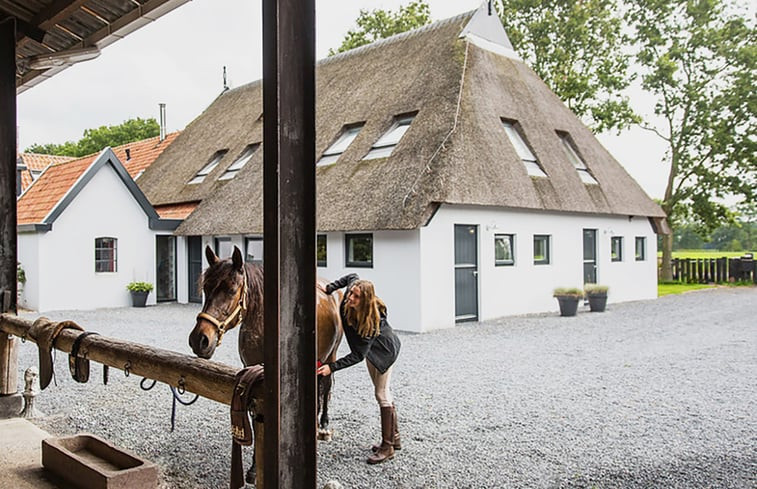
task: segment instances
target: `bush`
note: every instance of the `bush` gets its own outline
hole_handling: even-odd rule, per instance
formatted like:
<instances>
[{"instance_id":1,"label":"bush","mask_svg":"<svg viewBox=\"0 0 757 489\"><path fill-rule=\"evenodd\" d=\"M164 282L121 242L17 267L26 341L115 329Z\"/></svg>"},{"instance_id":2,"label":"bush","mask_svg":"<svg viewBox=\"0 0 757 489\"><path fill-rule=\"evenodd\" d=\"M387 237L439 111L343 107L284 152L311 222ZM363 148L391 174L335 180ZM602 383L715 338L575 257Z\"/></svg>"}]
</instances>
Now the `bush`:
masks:
<instances>
[{"instance_id":1,"label":"bush","mask_svg":"<svg viewBox=\"0 0 757 489\"><path fill-rule=\"evenodd\" d=\"M126 287L128 291L135 292L149 292L153 290L153 284L146 282L130 282Z\"/></svg>"},{"instance_id":2,"label":"bush","mask_svg":"<svg viewBox=\"0 0 757 489\"><path fill-rule=\"evenodd\" d=\"M25 272L20 263L21 262L17 262L17 281L22 284L25 284L26 280L26 277Z\"/></svg>"},{"instance_id":3,"label":"bush","mask_svg":"<svg viewBox=\"0 0 757 489\"><path fill-rule=\"evenodd\" d=\"M584 292L579 288L560 287L553 290L553 297L572 297L581 298L584 296Z\"/></svg>"},{"instance_id":4,"label":"bush","mask_svg":"<svg viewBox=\"0 0 757 489\"><path fill-rule=\"evenodd\" d=\"M584 287L584 291L586 295L603 295L608 293L609 287L605 285L594 284L592 283L587 283Z\"/></svg>"}]
</instances>

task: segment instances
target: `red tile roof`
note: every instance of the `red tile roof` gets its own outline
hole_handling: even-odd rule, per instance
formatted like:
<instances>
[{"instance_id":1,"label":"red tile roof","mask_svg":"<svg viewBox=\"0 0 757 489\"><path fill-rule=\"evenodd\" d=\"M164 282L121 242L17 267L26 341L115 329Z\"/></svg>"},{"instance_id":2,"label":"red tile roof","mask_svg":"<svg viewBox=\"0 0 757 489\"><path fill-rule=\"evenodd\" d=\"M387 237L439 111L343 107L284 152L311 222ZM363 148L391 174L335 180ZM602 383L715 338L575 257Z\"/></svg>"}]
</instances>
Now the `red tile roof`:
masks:
<instances>
[{"instance_id":1,"label":"red tile roof","mask_svg":"<svg viewBox=\"0 0 757 489\"><path fill-rule=\"evenodd\" d=\"M71 188L78 179L93 162L98 155L92 155L80 159L51 165L17 201L17 225L42 223L44 219Z\"/></svg>"},{"instance_id":2,"label":"red tile roof","mask_svg":"<svg viewBox=\"0 0 757 489\"><path fill-rule=\"evenodd\" d=\"M140 141L133 142L112 148L116 155L122 163L132 178L135 178L139 173L143 171L167 148L180 132L180 130L166 135L165 141L160 142L158 136ZM130 156L127 160L126 151L128 148Z\"/></svg>"},{"instance_id":3,"label":"red tile roof","mask_svg":"<svg viewBox=\"0 0 757 489\"><path fill-rule=\"evenodd\" d=\"M190 202L175 204L171 204L156 206L154 207L156 211L161 219L185 219L197 206L200 202L196 201L194 202Z\"/></svg>"},{"instance_id":4,"label":"red tile roof","mask_svg":"<svg viewBox=\"0 0 757 489\"><path fill-rule=\"evenodd\" d=\"M22 191L29 187L34 179L31 171L40 172L50 165L73 160L77 158L66 156L29 153L20 153L19 157L27 169L21 173L22 183Z\"/></svg>"}]
</instances>

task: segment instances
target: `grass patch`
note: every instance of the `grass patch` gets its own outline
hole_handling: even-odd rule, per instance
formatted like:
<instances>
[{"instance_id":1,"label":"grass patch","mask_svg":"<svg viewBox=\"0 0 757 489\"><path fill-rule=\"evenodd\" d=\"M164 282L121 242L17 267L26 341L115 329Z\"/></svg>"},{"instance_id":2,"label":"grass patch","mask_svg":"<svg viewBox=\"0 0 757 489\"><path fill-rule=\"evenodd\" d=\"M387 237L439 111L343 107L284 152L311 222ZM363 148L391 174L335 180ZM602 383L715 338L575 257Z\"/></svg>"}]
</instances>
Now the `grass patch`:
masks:
<instances>
[{"instance_id":1,"label":"grass patch","mask_svg":"<svg viewBox=\"0 0 757 489\"><path fill-rule=\"evenodd\" d=\"M723 251L713 250L695 249L693 250L677 250L673 251L673 258L691 258L695 259L702 258L722 258L720 257L736 258L740 257L747 253L753 253L755 252L741 251ZM662 252L658 250L658 257L662 258Z\"/></svg>"},{"instance_id":2,"label":"grass patch","mask_svg":"<svg viewBox=\"0 0 757 489\"><path fill-rule=\"evenodd\" d=\"M713 288L715 285L703 284L693 284L673 282L660 282L658 285L658 297L669 295L678 294L694 290Z\"/></svg>"}]
</instances>

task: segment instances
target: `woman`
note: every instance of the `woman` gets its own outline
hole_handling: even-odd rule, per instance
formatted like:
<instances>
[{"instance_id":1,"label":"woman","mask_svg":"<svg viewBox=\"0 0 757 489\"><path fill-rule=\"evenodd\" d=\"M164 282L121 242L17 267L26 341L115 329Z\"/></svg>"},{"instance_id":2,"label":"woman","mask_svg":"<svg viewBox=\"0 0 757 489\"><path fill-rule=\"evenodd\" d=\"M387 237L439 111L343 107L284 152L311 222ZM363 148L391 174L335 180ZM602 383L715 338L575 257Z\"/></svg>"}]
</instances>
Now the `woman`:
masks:
<instances>
[{"instance_id":1,"label":"woman","mask_svg":"<svg viewBox=\"0 0 757 489\"><path fill-rule=\"evenodd\" d=\"M369 280L359 280L358 274L349 274L327 285L325 290L327 294L346 286L346 292L340 306L340 313L344 331L350 349L350 353L332 363L320 366L317 371L318 375L329 375L333 372L352 366L365 359L369 373L375 389L375 396L380 406L381 420L381 443L372 447L374 453L366 460L370 464L377 464L394 457L394 451L401 448L395 408L389 386L393 365L399 353L401 342L388 323L386 317L386 305L375 295L374 286Z\"/></svg>"}]
</instances>

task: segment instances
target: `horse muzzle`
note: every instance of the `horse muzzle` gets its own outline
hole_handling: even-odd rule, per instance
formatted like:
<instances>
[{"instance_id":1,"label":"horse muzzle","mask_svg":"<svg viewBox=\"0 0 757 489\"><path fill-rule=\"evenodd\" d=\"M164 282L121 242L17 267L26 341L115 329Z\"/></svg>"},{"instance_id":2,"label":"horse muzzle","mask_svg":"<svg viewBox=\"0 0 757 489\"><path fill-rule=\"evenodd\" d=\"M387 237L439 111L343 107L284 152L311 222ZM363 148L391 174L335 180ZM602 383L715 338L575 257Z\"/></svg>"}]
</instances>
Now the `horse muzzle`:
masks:
<instances>
[{"instance_id":1,"label":"horse muzzle","mask_svg":"<svg viewBox=\"0 0 757 489\"><path fill-rule=\"evenodd\" d=\"M218 343L218 336L213 326L208 324L205 321L199 320L189 337L189 345L196 356L205 359L210 359L213 355Z\"/></svg>"}]
</instances>

